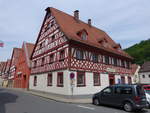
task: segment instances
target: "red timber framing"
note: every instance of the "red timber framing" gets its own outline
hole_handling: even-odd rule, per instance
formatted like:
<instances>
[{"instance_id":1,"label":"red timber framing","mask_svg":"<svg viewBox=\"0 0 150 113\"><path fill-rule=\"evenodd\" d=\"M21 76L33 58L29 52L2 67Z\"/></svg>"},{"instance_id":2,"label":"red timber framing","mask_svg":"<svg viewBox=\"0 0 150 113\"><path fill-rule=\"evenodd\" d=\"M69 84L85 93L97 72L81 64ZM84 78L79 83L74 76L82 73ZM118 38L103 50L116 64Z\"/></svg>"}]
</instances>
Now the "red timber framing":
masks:
<instances>
[{"instance_id":1,"label":"red timber framing","mask_svg":"<svg viewBox=\"0 0 150 113\"><path fill-rule=\"evenodd\" d=\"M85 45L78 43L74 42L71 42L69 48L71 53L69 53L71 58L70 59L70 65L69 63L70 67L68 67L72 70L88 71L91 72L105 73L118 74L129 74L131 73L131 69L125 68L121 66L116 66L111 63L110 64L106 64L102 61L105 59L102 57L106 56L106 55L110 57L110 56L114 58L121 59L128 61L129 60L118 56L112 55L114 54L107 53L103 51L96 49L96 48ZM83 59L80 59L80 60L76 58L76 52L79 50L83 51ZM95 54L99 57L98 58L97 62L94 62L92 59L92 55ZM116 70L113 72L109 72L109 68L110 69Z\"/></svg>"},{"instance_id":2,"label":"red timber framing","mask_svg":"<svg viewBox=\"0 0 150 113\"><path fill-rule=\"evenodd\" d=\"M101 44L99 45L91 45L89 38L93 38L95 37L89 37L93 35L89 33L91 28L97 32L91 25L90 30L88 25L84 25L80 27L83 27L77 30L78 31L73 31L74 29L69 28L64 21L62 22L63 15L75 25L76 26L69 25L73 27L78 27L75 19L70 16L64 14L64 13L53 8L47 8L46 10L47 12L40 30L33 52L31 56L32 62L31 74L42 73L59 70L66 69L78 71L102 73L114 74L115 75L117 74L122 75L127 74L131 74L131 70L128 65L130 65L132 58L126 54L126 55L118 51L122 51L120 47L110 39L109 38L106 34L101 32L105 37L100 37L100 38L99 42L97 39L98 44ZM78 50L83 51L83 59L77 59L76 54ZM86 38L83 40L80 36L79 32L83 32L83 28L86 33ZM63 50L64 52L63 61L60 56ZM110 42L112 47L111 49L107 48L107 47ZM106 62L105 57L106 56L108 56L109 62ZM126 68L124 63L121 63L121 61L125 61L126 63ZM114 59L115 57L117 60L117 65ZM98 38L101 35L98 35L94 38ZM52 57L49 57L53 55L53 61L51 61ZM114 50L113 46L118 49ZM101 45L104 40L105 43ZM43 60L44 58L43 63L42 62L42 58ZM61 16L61 19L57 19L60 18ZM95 55L95 57L92 56Z\"/></svg>"},{"instance_id":3,"label":"red timber framing","mask_svg":"<svg viewBox=\"0 0 150 113\"><path fill-rule=\"evenodd\" d=\"M36 73L40 73L52 71L60 69L64 69L68 68L68 42L65 35L64 34L59 27L59 26L57 23L55 17L51 14L53 13L47 13L43 22L43 24L40 31L37 42L36 43L34 50L32 54L32 67L31 72L32 74ZM52 54L53 56L53 62L52 59ZM63 54L63 56L61 55ZM43 60L43 64L42 62ZM62 52L63 50L63 53Z\"/></svg>"}]
</instances>

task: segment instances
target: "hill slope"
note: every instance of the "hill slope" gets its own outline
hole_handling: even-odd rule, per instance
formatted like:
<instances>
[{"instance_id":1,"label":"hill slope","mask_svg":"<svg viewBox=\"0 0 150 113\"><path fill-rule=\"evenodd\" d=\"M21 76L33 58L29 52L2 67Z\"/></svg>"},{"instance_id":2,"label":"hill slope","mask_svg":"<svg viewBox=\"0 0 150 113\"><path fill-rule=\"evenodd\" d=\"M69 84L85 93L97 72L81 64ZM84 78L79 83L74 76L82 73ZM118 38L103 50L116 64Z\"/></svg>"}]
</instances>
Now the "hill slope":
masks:
<instances>
[{"instance_id":1,"label":"hill slope","mask_svg":"<svg viewBox=\"0 0 150 113\"><path fill-rule=\"evenodd\" d=\"M138 44L136 44L124 50L126 51L126 52L134 58L134 63L135 63L140 65L144 63L144 61L150 61L150 39L142 41Z\"/></svg>"}]
</instances>

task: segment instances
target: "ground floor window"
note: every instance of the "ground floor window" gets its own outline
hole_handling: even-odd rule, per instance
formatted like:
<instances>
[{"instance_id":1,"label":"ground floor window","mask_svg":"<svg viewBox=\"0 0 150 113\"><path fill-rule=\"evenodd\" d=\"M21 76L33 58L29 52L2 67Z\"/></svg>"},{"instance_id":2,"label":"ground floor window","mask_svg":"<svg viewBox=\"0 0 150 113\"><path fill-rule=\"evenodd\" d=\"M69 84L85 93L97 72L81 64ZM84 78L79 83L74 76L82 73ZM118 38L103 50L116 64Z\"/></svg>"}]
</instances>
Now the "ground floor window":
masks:
<instances>
[{"instance_id":1,"label":"ground floor window","mask_svg":"<svg viewBox=\"0 0 150 113\"><path fill-rule=\"evenodd\" d=\"M52 86L52 73L49 73L47 77L47 86Z\"/></svg>"},{"instance_id":2,"label":"ground floor window","mask_svg":"<svg viewBox=\"0 0 150 113\"><path fill-rule=\"evenodd\" d=\"M77 87L84 87L85 85L85 72L77 72Z\"/></svg>"},{"instance_id":3,"label":"ground floor window","mask_svg":"<svg viewBox=\"0 0 150 113\"><path fill-rule=\"evenodd\" d=\"M100 74L98 73L93 73L93 76L94 86L100 86Z\"/></svg>"},{"instance_id":4,"label":"ground floor window","mask_svg":"<svg viewBox=\"0 0 150 113\"><path fill-rule=\"evenodd\" d=\"M125 84L125 76L121 76L121 83L124 84Z\"/></svg>"},{"instance_id":5,"label":"ground floor window","mask_svg":"<svg viewBox=\"0 0 150 113\"><path fill-rule=\"evenodd\" d=\"M132 84L132 80L130 76L128 76L128 84Z\"/></svg>"},{"instance_id":6,"label":"ground floor window","mask_svg":"<svg viewBox=\"0 0 150 113\"><path fill-rule=\"evenodd\" d=\"M34 76L34 78L33 85L36 86L37 86L37 76Z\"/></svg>"},{"instance_id":7,"label":"ground floor window","mask_svg":"<svg viewBox=\"0 0 150 113\"><path fill-rule=\"evenodd\" d=\"M63 72L58 72L57 77L57 86L59 87L63 87Z\"/></svg>"}]
</instances>

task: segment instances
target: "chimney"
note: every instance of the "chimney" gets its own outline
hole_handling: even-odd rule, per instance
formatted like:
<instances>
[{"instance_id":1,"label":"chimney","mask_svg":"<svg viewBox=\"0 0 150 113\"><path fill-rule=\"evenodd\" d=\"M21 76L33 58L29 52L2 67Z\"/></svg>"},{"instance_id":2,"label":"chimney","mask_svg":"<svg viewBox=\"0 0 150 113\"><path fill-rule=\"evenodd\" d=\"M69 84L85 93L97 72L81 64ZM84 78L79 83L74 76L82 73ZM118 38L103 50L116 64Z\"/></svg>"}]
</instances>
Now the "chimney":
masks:
<instances>
[{"instance_id":1,"label":"chimney","mask_svg":"<svg viewBox=\"0 0 150 113\"><path fill-rule=\"evenodd\" d=\"M79 10L75 10L74 12L74 16L75 20L79 20Z\"/></svg>"},{"instance_id":2,"label":"chimney","mask_svg":"<svg viewBox=\"0 0 150 113\"><path fill-rule=\"evenodd\" d=\"M91 19L88 19L88 24L91 28Z\"/></svg>"}]
</instances>

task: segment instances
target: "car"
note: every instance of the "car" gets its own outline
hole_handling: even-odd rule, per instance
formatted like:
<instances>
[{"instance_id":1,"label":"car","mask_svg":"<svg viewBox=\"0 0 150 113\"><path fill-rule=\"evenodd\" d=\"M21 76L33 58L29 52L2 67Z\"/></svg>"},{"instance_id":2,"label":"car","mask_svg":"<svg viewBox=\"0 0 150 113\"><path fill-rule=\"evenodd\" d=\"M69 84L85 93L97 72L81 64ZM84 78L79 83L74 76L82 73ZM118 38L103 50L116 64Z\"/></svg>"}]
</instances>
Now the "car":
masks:
<instances>
[{"instance_id":1,"label":"car","mask_svg":"<svg viewBox=\"0 0 150 113\"><path fill-rule=\"evenodd\" d=\"M101 91L93 95L93 104L97 105L101 104L114 106L119 107L123 107L125 111L130 112L136 110L142 110L142 109L147 107L148 103L147 105L146 97L143 87L141 85L133 84L115 84L117 85L112 85L105 88Z\"/></svg>"},{"instance_id":2,"label":"car","mask_svg":"<svg viewBox=\"0 0 150 113\"><path fill-rule=\"evenodd\" d=\"M145 91L147 101L149 109L150 107L150 85L143 85L143 87Z\"/></svg>"}]
</instances>

